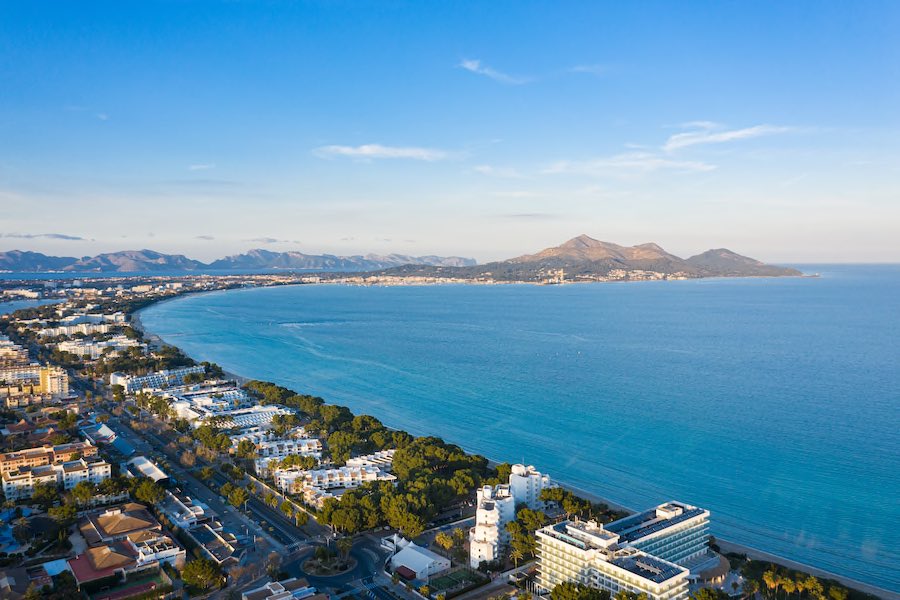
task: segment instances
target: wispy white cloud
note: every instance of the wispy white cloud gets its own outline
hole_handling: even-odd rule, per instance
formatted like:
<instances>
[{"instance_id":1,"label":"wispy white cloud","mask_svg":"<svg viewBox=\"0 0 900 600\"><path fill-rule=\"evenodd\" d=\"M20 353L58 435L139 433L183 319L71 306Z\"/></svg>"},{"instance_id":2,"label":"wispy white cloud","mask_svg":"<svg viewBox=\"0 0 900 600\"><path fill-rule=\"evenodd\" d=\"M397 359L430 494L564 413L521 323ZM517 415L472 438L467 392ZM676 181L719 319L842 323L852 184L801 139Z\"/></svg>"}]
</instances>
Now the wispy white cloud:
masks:
<instances>
[{"instance_id":1,"label":"wispy white cloud","mask_svg":"<svg viewBox=\"0 0 900 600\"><path fill-rule=\"evenodd\" d=\"M201 163L197 164L192 164L188 166L188 171L201 171L215 169L216 165L212 163Z\"/></svg>"},{"instance_id":2,"label":"wispy white cloud","mask_svg":"<svg viewBox=\"0 0 900 600\"><path fill-rule=\"evenodd\" d=\"M693 122L694 131L689 131L675 134L670 137L662 148L668 152L696 145L725 143L764 136L786 133L792 131L791 127L769 125L765 124L741 129L727 130L718 130L718 125L711 122Z\"/></svg>"},{"instance_id":3,"label":"wispy white cloud","mask_svg":"<svg viewBox=\"0 0 900 600\"><path fill-rule=\"evenodd\" d=\"M542 170L548 174L576 174L593 176L623 174L648 173L663 170L670 170L686 172L705 172L714 170L717 166L698 161L677 160L649 152L628 152L607 157L578 161L559 161Z\"/></svg>"},{"instance_id":4,"label":"wispy white cloud","mask_svg":"<svg viewBox=\"0 0 900 600\"><path fill-rule=\"evenodd\" d=\"M517 169L510 167L500 167L489 165L477 165L472 169L477 173L487 176L503 178L522 178L523 176Z\"/></svg>"},{"instance_id":5,"label":"wispy white cloud","mask_svg":"<svg viewBox=\"0 0 900 600\"><path fill-rule=\"evenodd\" d=\"M520 85L528 83L533 80L529 78L514 76L496 70L484 64L478 59L464 59L459 63L458 67L473 73L487 77L501 83L512 85Z\"/></svg>"},{"instance_id":6,"label":"wispy white cloud","mask_svg":"<svg viewBox=\"0 0 900 600\"><path fill-rule=\"evenodd\" d=\"M105 121L109 120L110 116L106 113L101 113L98 113L95 115L97 119L101 121Z\"/></svg>"},{"instance_id":7,"label":"wispy white cloud","mask_svg":"<svg viewBox=\"0 0 900 600\"><path fill-rule=\"evenodd\" d=\"M358 146L330 145L317 148L314 152L321 157L346 157L362 159L406 159L428 161L436 161L449 158L450 154L445 151L436 149L419 147L396 147L377 144L365 144Z\"/></svg>"},{"instance_id":8,"label":"wispy white cloud","mask_svg":"<svg viewBox=\"0 0 900 600\"><path fill-rule=\"evenodd\" d=\"M281 239L270 237L258 237L256 238L246 239L243 241L255 243L268 244L287 243L300 244L300 241L294 240Z\"/></svg>"},{"instance_id":9,"label":"wispy white cloud","mask_svg":"<svg viewBox=\"0 0 900 600\"><path fill-rule=\"evenodd\" d=\"M198 235L194 238L199 240L210 241L215 240L215 237L210 235Z\"/></svg>"},{"instance_id":10,"label":"wispy white cloud","mask_svg":"<svg viewBox=\"0 0 900 600\"><path fill-rule=\"evenodd\" d=\"M27 233L5 233L0 235L3 238L26 239L49 239L69 241L84 241L85 238L78 236L56 233L41 233L37 234Z\"/></svg>"},{"instance_id":11,"label":"wispy white cloud","mask_svg":"<svg viewBox=\"0 0 900 600\"><path fill-rule=\"evenodd\" d=\"M692 121L679 124L673 128L686 129L714 129L723 127L723 125L719 123L713 121L702 120Z\"/></svg>"}]
</instances>

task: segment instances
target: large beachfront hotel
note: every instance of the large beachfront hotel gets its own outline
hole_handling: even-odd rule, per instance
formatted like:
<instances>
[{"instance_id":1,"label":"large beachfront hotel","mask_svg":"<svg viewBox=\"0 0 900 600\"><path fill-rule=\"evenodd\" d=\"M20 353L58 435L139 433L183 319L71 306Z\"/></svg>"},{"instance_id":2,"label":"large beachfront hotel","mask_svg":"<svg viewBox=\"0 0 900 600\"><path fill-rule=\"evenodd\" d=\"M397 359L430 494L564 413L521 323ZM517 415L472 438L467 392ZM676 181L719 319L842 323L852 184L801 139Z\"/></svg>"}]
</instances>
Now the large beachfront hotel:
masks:
<instances>
[{"instance_id":1,"label":"large beachfront hotel","mask_svg":"<svg viewBox=\"0 0 900 600\"><path fill-rule=\"evenodd\" d=\"M709 511L678 502L669 502L650 510L604 525L591 521L566 521L537 530L538 554L538 591L550 592L557 584L568 582L578 583L609 591L613 595L621 590L646 594L650 600L682 600L687 599L691 568L709 561L708 539Z\"/></svg>"}]
</instances>

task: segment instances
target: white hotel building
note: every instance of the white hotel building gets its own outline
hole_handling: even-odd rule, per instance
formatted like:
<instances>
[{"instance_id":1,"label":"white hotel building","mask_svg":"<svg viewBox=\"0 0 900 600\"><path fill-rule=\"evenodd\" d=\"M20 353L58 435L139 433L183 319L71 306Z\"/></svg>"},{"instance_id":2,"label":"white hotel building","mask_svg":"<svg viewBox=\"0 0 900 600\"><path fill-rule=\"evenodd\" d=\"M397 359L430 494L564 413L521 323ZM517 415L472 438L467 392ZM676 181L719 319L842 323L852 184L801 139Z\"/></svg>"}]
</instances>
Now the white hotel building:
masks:
<instances>
[{"instance_id":1,"label":"white hotel building","mask_svg":"<svg viewBox=\"0 0 900 600\"><path fill-rule=\"evenodd\" d=\"M683 600L688 597L689 565L707 562L707 552L709 511L677 502L669 502L653 509L606 525L599 525L595 522L566 521L537 530L538 577L537 582L539 590L549 592L559 583L570 582L579 583L608 591L613 595L622 590L646 595L651 600Z\"/></svg>"}]
</instances>

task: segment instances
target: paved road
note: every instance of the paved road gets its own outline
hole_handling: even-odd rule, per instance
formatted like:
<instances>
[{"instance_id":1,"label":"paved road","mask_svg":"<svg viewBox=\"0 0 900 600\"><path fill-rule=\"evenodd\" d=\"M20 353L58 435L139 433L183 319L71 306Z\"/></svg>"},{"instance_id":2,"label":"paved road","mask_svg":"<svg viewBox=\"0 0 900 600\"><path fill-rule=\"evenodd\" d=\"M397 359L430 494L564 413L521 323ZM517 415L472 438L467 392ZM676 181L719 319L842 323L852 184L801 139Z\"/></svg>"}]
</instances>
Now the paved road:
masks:
<instances>
[{"instance_id":1,"label":"paved road","mask_svg":"<svg viewBox=\"0 0 900 600\"><path fill-rule=\"evenodd\" d=\"M306 573L302 568L302 563L312 555L313 547L306 549L299 558L283 565L283 569L292 576L305 578L319 590L337 596L359 590L365 590L377 587L376 580L389 581L383 570L384 563L388 556L387 552L381 549L377 541L367 536L358 536L349 555L356 560L356 567L349 572L331 577L323 577ZM380 600L397 600L388 594L381 593L387 596Z\"/></svg>"},{"instance_id":2,"label":"paved road","mask_svg":"<svg viewBox=\"0 0 900 600\"><path fill-rule=\"evenodd\" d=\"M212 510L218 514L219 519L228 530L247 536L254 534L264 538L279 553L285 554L285 545L260 527L258 523L253 521L234 508L222 502L219 496L173 460L170 470L181 488L189 495L208 505ZM140 436L118 419L112 417L108 424L139 453L150 455L160 454L163 450L162 440L150 433Z\"/></svg>"},{"instance_id":3,"label":"paved road","mask_svg":"<svg viewBox=\"0 0 900 600\"><path fill-rule=\"evenodd\" d=\"M299 544L307 541L308 537L302 530L296 527L292 521L288 520L280 510L272 509L256 496L250 495L247 504L248 511L255 517L257 522L264 522L273 530L268 532L274 537L278 539L281 544L287 547ZM216 472L212 478L219 488L224 484L231 482L223 474Z\"/></svg>"}]
</instances>

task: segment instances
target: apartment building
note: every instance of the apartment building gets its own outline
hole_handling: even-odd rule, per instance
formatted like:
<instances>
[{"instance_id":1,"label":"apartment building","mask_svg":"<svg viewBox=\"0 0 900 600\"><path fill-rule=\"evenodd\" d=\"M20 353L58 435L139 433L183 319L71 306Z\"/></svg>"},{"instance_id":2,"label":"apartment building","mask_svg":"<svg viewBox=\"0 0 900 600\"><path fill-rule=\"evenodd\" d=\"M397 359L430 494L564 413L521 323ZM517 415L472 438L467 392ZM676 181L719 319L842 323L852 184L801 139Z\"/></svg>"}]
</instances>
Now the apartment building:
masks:
<instances>
[{"instance_id":1,"label":"apartment building","mask_svg":"<svg viewBox=\"0 0 900 600\"><path fill-rule=\"evenodd\" d=\"M470 552L470 566L477 569L482 562L492 562L500 557L501 549L509 542L509 535L504 526L515 519L516 498L512 495L509 485L503 484L496 486L486 485L476 491L476 515L475 526L469 532Z\"/></svg>"},{"instance_id":2,"label":"apartment building","mask_svg":"<svg viewBox=\"0 0 900 600\"><path fill-rule=\"evenodd\" d=\"M65 462L79 458L88 458L97 455L97 448L89 443L85 442L74 442L52 446L43 446L0 454L0 474L24 467L34 467Z\"/></svg>"},{"instance_id":3,"label":"apartment building","mask_svg":"<svg viewBox=\"0 0 900 600\"><path fill-rule=\"evenodd\" d=\"M346 466L351 467L357 467L372 466L377 467L383 471L388 472L392 470L393 459L396 449L388 449L369 454L351 458L346 462Z\"/></svg>"},{"instance_id":4,"label":"apartment building","mask_svg":"<svg viewBox=\"0 0 900 600\"><path fill-rule=\"evenodd\" d=\"M129 394L138 392L145 389L163 389L183 385L185 376L189 374L205 374L205 368L200 365L178 369L160 371L141 376L133 376L120 373L114 373L110 375L110 384L123 386L125 393Z\"/></svg>"},{"instance_id":5,"label":"apartment building","mask_svg":"<svg viewBox=\"0 0 900 600\"><path fill-rule=\"evenodd\" d=\"M510 492L515 499L517 504L526 504L531 510L541 510L545 508L545 503L540 498L541 492L545 489L556 487L552 482L549 476L538 471L531 465L516 464L511 467L509 479Z\"/></svg>"},{"instance_id":6,"label":"apartment building","mask_svg":"<svg viewBox=\"0 0 900 600\"><path fill-rule=\"evenodd\" d=\"M80 459L59 464L48 464L40 466L26 466L2 473L2 486L5 497L9 500L17 500L31 497L36 487L41 484L51 484L67 490L74 488L77 484L83 481L89 481L96 484L101 482L111 476L111 465L102 459L91 460Z\"/></svg>"},{"instance_id":7,"label":"apartment building","mask_svg":"<svg viewBox=\"0 0 900 600\"><path fill-rule=\"evenodd\" d=\"M44 394L57 398L69 396L69 380L67 372L62 368L54 366L43 366L36 364L19 365L0 367L0 391L3 395Z\"/></svg>"},{"instance_id":8,"label":"apartment building","mask_svg":"<svg viewBox=\"0 0 900 600\"><path fill-rule=\"evenodd\" d=\"M544 509L544 503L540 499L542 490L555 486L548 475L540 473L535 467L516 464L511 467L508 484L502 484L494 487L486 486L476 491L476 524L469 532L470 548L470 567L477 568L483 561L490 562L499 559L503 548L510 541L505 525L516 518L515 510L517 505L524 504L534 510Z\"/></svg>"},{"instance_id":9,"label":"apartment building","mask_svg":"<svg viewBox=\"0 0 900 600\"><path fill-rule=\"evenodd\" d=\"M276 487L286 492L303 495L305 502L319 507L328 498L339 497L344 490L358 487L364 483L375 481L396 481L396 476L383 472L377 467L345 467L331 469L309 470L305 471L295 468L275 470L273 474Z\"/></svg>"}]
</instances>

